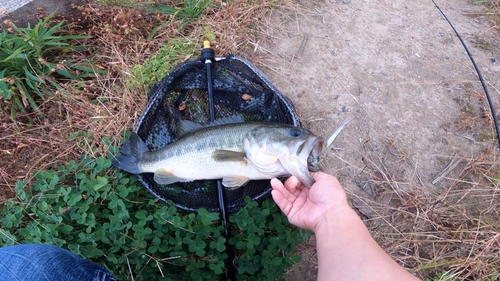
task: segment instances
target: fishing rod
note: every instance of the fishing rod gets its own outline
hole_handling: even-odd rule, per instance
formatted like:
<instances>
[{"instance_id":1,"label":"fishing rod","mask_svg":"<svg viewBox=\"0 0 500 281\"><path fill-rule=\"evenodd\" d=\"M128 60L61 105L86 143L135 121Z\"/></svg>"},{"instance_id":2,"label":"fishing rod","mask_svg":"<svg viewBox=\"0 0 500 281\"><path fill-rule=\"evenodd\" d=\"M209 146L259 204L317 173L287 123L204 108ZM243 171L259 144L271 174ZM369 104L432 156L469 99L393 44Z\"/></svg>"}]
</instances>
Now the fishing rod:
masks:
<instances>
[{"instance_id":1,"label":"fishing rod","mask_svg":"<svg viewBox=\"0 0 500 281\"><path fill-rule=\"evenodd\" d=\"M234 258L234 254L231 247L229 243L230 234L227 222L228 220L228 215L226 209L224 190L222 186L221 180L217 180L217 194L220 212L220 216L222 220L225 232L223 233L225 240L226 252L228 256L225 261L227 272L227 277L232 281L236 280L235 277L235 268L232 262ZM215 55L213 50L210 45L210 41L204 41L203 45L203 49L201 51L201 58L204 63L206 67L207 89L209 103L210 121L212 124L215 120L215 113L213 97L213 87L212 66L215 59Z\"/></svg>"},{"instance_id":2,"label":"fishing rod","mask_svg":"<svg viewBox=\"0 0 500 281\"><path fill-rule=\"evenodd\" d=\"M481 73L467 46L453 25L441 9L434 0L432 0L433 3L449 24L462 44L468 55L478 75L480 81L484 90L490 109L492 115L495 128L499 145L499 149L500 147L500 130L495 110L488 89Z\"/></svg>"}]
</instances>

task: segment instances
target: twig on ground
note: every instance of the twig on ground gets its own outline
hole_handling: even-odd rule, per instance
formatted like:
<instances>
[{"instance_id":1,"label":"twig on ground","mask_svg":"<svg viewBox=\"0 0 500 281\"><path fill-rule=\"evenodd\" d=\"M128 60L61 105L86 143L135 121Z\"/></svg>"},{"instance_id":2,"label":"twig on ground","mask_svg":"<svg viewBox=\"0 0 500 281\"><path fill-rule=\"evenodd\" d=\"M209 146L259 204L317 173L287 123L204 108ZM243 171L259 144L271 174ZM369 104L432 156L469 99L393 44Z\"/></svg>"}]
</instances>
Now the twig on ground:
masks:
<instances>
[{"instance_id":1,"label":"twig on ground","mask_svg":"<svg viewBox=\"0 0 500 281\"><path fill-rule=\"evenodd\" d=\"M456 152L452 157L452 159L444 169L433 179L431 183L434 185L435 185L445 178L449 173L453 171L462 161L462 160L458 155Z\"/></svg>"}]
</instances>

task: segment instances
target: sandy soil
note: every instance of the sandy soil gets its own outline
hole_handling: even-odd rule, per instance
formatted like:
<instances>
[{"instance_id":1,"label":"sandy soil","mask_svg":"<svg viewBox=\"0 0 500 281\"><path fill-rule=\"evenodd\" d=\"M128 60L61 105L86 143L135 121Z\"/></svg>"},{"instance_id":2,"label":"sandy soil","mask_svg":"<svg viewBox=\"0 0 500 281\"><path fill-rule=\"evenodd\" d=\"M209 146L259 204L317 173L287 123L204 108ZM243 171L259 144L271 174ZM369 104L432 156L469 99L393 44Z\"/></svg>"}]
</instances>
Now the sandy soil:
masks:
<instances>
[{"instance_id":1,"label":"sandy soil","mask_svg":"<svg viewBox=\"0 0 500 281\"><path fill-rule=\"evenodd\" d=\"M327 0L300 3L293 9L277 9L272 12L267 29L255 44L254 51L264 59L256 64L280 90L292 99L305 126L320 135L327 137L347 119L354 118L331 148L322 153L322 170L336 175L347 190L354 205L361 199L377 200L377 192L371 183L378 177L389 182L395 192L409 192L422 188L438 194L451 183L446 179L436 184L430 183L455 155L466 159L476 157L496 144L495 133L491 123L489 109L476 73L464 49L450 27L430 0L416 1L366 0ZM487 83L494 102L499 108L500 70L499 46L488 19L483 13L485 7L462 0L437 2L468 45ZM304 261L295 266L287 276L287 280L315 280L317 268L313 241L307 240L299 249ZM447 177L451 179L460 168L459 164Z\"/></svg>"}]
</instances>

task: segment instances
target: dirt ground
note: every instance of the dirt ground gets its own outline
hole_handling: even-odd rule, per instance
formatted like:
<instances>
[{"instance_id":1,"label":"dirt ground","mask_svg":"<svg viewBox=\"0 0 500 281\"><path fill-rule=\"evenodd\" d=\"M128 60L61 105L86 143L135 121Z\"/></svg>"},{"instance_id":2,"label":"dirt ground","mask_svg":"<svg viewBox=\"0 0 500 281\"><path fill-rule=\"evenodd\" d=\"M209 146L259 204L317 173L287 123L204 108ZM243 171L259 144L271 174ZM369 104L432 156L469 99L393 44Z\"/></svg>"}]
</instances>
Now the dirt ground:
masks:
<instances>
[{"instance_id":1,"label":"dirt ground","mask_svg":"<svg viewBox=\"0 0 500 281\"><path fill-rule=\"evenodd\" d=\"M355 0L325 0L298 4L295 10L274 10L263 34L254 43L254 52L264 59L256 63L282 92L292 99L305 126L320 135L327 137L341 124L349 118L354 118L331 148L322 153L322 170L337 176L348 191L351 201L369 223L377 204L387 204L379 188L387 188L396 194L410 194L424 190L437 195L447 190L467 164L467 159L473 159L497 145L487 102L475 71L463 47L451 28L431 1ZM495 106L499 108L500 64L498 33L492 29L490 19L484 13L484 6L470 4L471 0L437 1L440 6L467 44L487 83ZM317 268L313 237L298 248L304 260L288 272L286 280L315 280ZM433 185L432 180L455 158L463 160L439 183ZM404 264L404 257L386 248L393 255L400 256L399 262ZM390 225L397 230L399 225L395 222Z\"/></svg>"}]
</instances>

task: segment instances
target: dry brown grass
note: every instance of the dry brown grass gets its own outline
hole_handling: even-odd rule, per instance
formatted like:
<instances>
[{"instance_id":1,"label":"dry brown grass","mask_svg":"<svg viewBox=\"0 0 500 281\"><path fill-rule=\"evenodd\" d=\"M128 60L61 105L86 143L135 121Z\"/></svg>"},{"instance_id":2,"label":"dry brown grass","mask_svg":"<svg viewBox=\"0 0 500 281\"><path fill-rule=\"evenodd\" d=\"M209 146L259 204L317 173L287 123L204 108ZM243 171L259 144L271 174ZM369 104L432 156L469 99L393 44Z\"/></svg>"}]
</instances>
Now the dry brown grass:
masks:
<instances>
[{"instance_id":1,"label":"dry brown grass","mask_svg":"<svg viewBox=\"0 0 500 281\"><path fill-rule=\"evenodd\" d=\"M500 0L494 0L489 3L488 6L493 12L494 14L494 16L492 20L492 25L494 29L499 30L500 30Z\"/></svg>"},{"instance_id":2,"label":"dry brown grass","mask_svg":"<svg viewBox=\"0 0 500 281\"><path fill-rule=\"evenodd\" d=\"M421 278L433 277L443 270L452 270L458 280L496 280L500 263L500 213L500 193L498 177L500 173L499 157L494 150L488 150L479 157L472 159L459 155L455 156L459 162L442 180L446 188L440 193L432 192L433 188L425 185L416 178L404 180L394 177L383 177L379 175L395 170L385 166L381 161L368 166L371 179L366 182L365 190L370 194L366 196L351 194L353 205L363 217L372 234L385 250L401 264ZM411 161L399 162L409 168L415 165ZM400 152L393 157L405 159L405 154ZM407 186L403 189L398 189L397 185L403 183Z\"/></svg>"}]
</instances>

